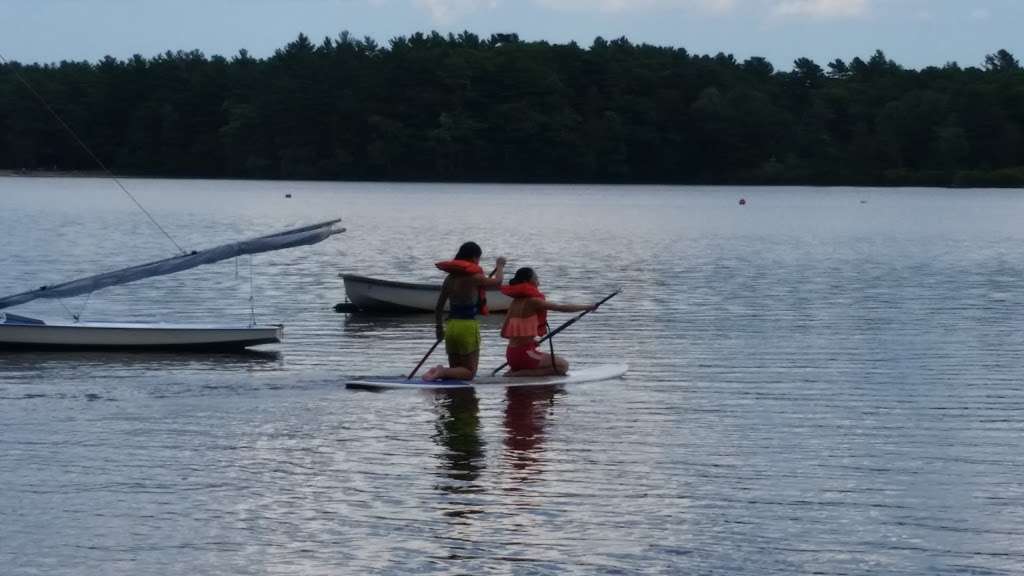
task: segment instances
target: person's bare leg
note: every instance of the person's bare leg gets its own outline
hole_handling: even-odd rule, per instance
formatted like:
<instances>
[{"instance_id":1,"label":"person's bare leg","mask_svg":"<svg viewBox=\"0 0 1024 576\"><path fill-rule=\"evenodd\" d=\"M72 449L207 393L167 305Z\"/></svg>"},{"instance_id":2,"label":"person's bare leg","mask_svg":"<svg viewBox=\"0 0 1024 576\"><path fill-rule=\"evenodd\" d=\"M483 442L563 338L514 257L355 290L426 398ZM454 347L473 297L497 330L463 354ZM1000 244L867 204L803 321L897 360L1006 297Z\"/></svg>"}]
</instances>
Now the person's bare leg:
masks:
<instances>
[{"instance_id":1,"label":"person's bare leg","mask_svg":"<svg viewBox=\"0 0 1024 576\"><path fill-rule=\"evenodd\" d=\"M423 381L437 381L442 379L441 375L445 369L446 369L444 365L439 364L426 370L422 377Z\"/></svg>"},{"instance_id":2,"label":"person's bare leg","mask_svg":"<svg viewBox=\"0 0 1024 576\"><path fill-rule=\"evenodd\" d=\"M449 359L450 367L448 368L441 366L436 367L428 371L424 378L430 375L432 380L461 380L465 381L472 380L475 376L477 371L479 359L479 351L466 355L456 355L450 354Z\"/></svg>"},{"instance_id":3,"label":"person's bare leg","mask_svg":"<svg viewBox=\"0 0 1024 576\"><path fill-rule=\"evenodd\" d=\"M569 369L569 364L567 360L563 357L556 355L555 359L556 369L560 375L564 375L568 373Z\"/></svg>"},{"instance_id":4,"label":"person's bare leg","mask_svg":"<svg viewBox=\"0 0 1024 576\"><path fill-rule=\"evenodd\" d=\"M553 367L550 355L541 353L540 368L506 372L507 377L539 377L559 375L567 374L569 365L567 361L563 357L556 355Z\"/></svg>"}]
</instances>

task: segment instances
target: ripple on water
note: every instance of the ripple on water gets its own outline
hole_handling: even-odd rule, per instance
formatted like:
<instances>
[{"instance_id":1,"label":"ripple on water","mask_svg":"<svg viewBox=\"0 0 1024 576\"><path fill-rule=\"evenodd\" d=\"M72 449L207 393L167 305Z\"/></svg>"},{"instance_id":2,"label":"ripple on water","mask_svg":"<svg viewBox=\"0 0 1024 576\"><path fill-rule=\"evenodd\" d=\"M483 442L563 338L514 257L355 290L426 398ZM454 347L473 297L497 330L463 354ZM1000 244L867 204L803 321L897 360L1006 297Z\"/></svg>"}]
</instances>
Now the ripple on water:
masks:
<instances>
[{"instance_id":1,"label":"ripple on water","mask_svg":"<svg viewBox=\"0 0 1024 576\"><path fill-rule=\"evenodd\" d=\"M316 247L257 256L253 266L257 318L287 325L284 345L241 355L6 353L0 354L0 512L0 554L7 574L336 573L712 574L1016 574L1024 564L1024 461L1018 444L1024 425L1024 343L1020 220L1024 199L1001 191L873 190L871 205L859 205L862 190L758 189L753 209L735 210L736 190L696 188L468 186L230 182L129 181L132 189L186 245L199 247L340 213L350 232ZM432 317L347 317L330 311L344 297L339 271L410 280L438 280L429 263L447 256L464 239L479 239L487 254L537 268L553 300L592 300L622 286L622 295L555 340L557 349L579 365L627 359L632 370L624 380L561 389L369 393L344 390L346 377L407 372L433 343ZM167 255L163 241L101 180L0 179L0 229L7 231L0 293ZM248 262L213 266L96 294L85 309L90 319L248 322ZM498 318L484 322L483 368L503 362ZM59 317L61 309L34 303L24 312ZM465 227L454 236L444 224L458 210Z\"/></svg>"}]
</instances>

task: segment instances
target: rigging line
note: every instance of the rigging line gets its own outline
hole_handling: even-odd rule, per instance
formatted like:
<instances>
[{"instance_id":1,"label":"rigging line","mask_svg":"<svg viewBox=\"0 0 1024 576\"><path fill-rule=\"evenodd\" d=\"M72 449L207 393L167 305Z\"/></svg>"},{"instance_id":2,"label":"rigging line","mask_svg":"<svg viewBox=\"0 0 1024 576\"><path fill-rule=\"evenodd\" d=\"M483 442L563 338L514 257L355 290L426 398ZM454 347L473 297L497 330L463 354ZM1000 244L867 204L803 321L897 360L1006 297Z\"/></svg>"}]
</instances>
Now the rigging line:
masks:
<instances>
[{"instance_id":1,"label":"rigging line","mask_svg":"<svg viewBox=\"0 0 1024 576\"><path fill-rule=\"evenodd\" d=\"M79 321L85 310L94 292L89 292L79 311L77 315L74 316L76 322Z\"/></svg>"},{"instance_id":2,"label":"rigging line","mask_svg":"<svg viewBox=\"0 0 1024 576\"><path fill-rule=\"evenodd\" d=\"M60 304L71 318L77 321L77 318L64 302L64 300L62 299L57 299Z\"/></svg>"},{"instance_id":3,"label":"rigging line","mask_svg":"<svg viewBox=\"0 0 1024 576\"><path fill-rule=\"evenodd\" d=\"M170 235L123 184L114 174L93 152L79 137L76 133L49 104L2 54L0 54L0 62L9 67L14 75L42 104L45 108L73 138L77 143L100 167L135 204L172 244L183 254L189 253L180 245Z\"/></svg>"},{"instance_id":4,"label":"rigging line","mask_svg":"<svg viewBox=\"0 0 1024 576\"><path fill-rule=\"evenodd\" d=\"M254 303L255 299L254 285L252 261L252 254L249 254L249 268L250 290L250 304L251 322L250 327L255 327L256 323Z\"/></svg>"}]
</instances>

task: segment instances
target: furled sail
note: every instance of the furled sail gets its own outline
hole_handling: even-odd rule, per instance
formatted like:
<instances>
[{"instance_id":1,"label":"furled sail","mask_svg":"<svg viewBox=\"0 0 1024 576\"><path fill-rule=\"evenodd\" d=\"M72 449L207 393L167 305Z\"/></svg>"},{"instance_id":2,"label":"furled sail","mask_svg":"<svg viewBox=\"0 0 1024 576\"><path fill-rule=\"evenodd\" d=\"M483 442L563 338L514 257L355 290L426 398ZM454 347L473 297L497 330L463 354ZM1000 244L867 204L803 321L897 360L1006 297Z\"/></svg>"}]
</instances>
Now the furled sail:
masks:
<instances>
[{"instance_id":1,"label":"furled sail","mask_svg":"<svg viewBox=\"0 0 1024 576\"><path fill-rule=\"evenodd\" d=\"M46 286L0 299L0 310L39 299L52 299L72 297L93 292L105 288L128 283L148 278L170 274L244 255L274 251L319 243L333 235L344 232L344 228L334 227L340 220L326 222L289 230L283 232L194 252L51 286Z\"/></svg>"}]
</instances>

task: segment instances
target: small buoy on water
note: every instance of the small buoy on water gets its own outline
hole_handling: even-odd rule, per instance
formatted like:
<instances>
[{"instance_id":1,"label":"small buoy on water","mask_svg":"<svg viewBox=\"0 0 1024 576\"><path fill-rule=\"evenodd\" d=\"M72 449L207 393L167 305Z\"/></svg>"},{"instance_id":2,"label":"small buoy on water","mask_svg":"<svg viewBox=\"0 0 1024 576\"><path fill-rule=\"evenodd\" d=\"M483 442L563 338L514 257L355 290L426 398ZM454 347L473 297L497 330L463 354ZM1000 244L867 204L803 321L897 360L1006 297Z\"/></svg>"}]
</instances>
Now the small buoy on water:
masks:
<instances>
[{"instance_id":1,"label":"small buoy on water","mask_svg":"<svg viewBox=\"0 0 1024 576\"><path fill-rule=\"evenodd\" d=\"M745 206L747 203L746 199L745 198L741 198L739 201L739 205L741 206Z\"/></svg>"},{"instance_id":2,"label":"small buoy on water","mask_svg":"<svg viewBox=\"0 0 1024 576\"><path fill-rule=\"evenodd\" d=\"M285 195L285 198L292 198L292 194L289 193Z\"/></svg>"}]
</instances>

